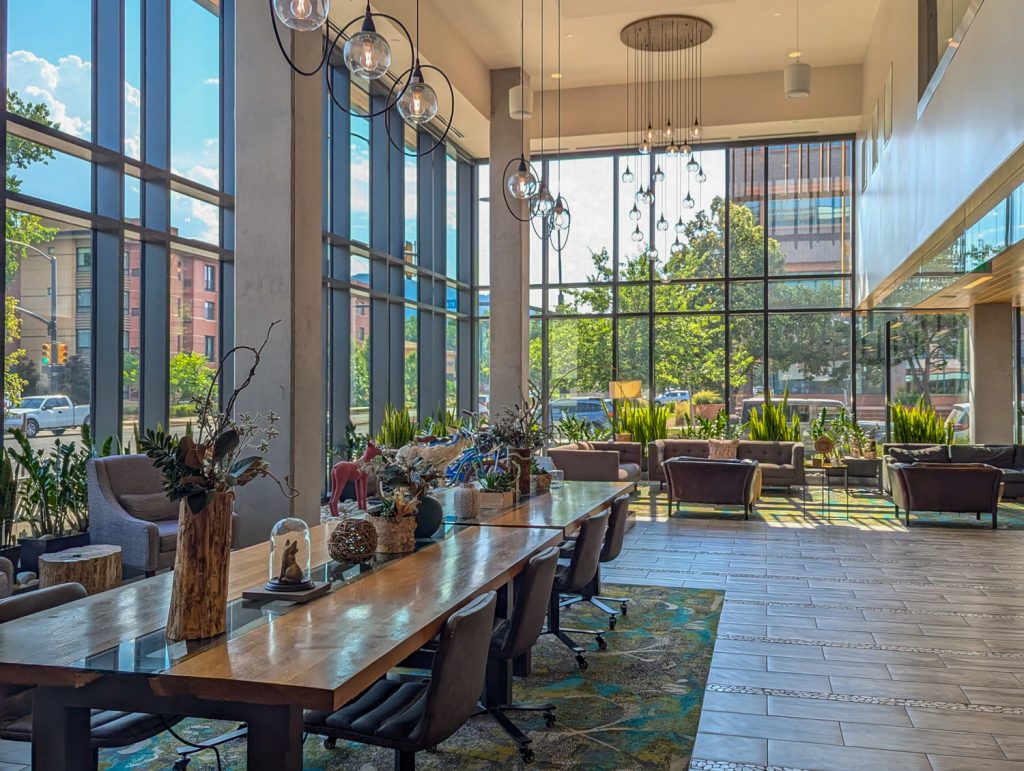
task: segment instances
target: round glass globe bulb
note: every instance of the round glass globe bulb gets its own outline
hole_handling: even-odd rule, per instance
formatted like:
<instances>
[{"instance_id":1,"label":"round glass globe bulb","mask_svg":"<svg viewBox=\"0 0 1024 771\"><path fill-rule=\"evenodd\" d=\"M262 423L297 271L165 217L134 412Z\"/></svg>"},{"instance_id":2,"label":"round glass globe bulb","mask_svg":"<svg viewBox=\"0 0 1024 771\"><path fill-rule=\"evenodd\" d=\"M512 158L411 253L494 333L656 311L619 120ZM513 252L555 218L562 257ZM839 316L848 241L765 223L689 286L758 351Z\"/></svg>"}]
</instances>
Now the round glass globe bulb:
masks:
<instances>
[{"instance_id":1,"label":"round glass globe bulb","mask_svg":"<svg viewBox=\"0 0 1024 771\"><path fill-rule=\"evenodd\" d=\"M549 214L548 221L550 229L562 231L566 230L570 227L571 219L571 215L568 207L562 198L560 197Z\"/></svg>"},{"instance_id":2,"label":"round glass globe bulb","mask_svg":"<svg viewBox=\"0 0 1024 771\"><path fill-rule=\"evenodd\" d=\"M392 54L390 46L385 38L372 29L368 31L364 29L351 37L345 44L343 51L344 59L347 67L353 75L371 80L377 80L383 77L390 67Z\"/></svg>"},{"instance_id":3,"label":"round glass globe bulb","mask_svg":"<svg viewBox=\"0 0 1024 771\"><path fill-rule=\"evenodd\" d=\"M621 181L625 184L631 184L634 180L634 176L630 168L627 163L627 165L621 176Z\"/></svg>"},{"instance_id":4,"label":"round glass globe bulb","mask_svg":"<svg viewBox=\"0 0 1024 771\"><path fill-rule=\"evenodd\" d=\"M702 167L700 166L697 173L696 178L697 182L702 184L707 181L707 176Z\"/></svg>"},{"instance_id":5,"label":"round glass globe bulb","mask_svg":"<svg viewBox=\"0 0 1024 771\"><path fill-rule=\"evenodd\" d=\"M659 165L653 177L655 182L660 183L665 180L665 174L661 169Z\"/></svg>"},{"instance_id":6,"label":"round glass globe bulb","mask_svg":"<svg viewBox=\"0 0 1024 771\"><path fill-rule=\"evenodd\" d=\"M398 111L405 121L413 127L427 123L435 117L438 111L438 103L437 94L431 86L423 81L422 76L417 65L410 83L399 100L397 106Z\"/></svg>"},{"instance_id":7,"label":"round glass globe bulb","mask_svg":"<svg viewBox=\"0 0 1024 771\"><path fill-rule=\"evenodd\" d=\"M651 151L651 143L648 139L644 139L639 146L638 150L641 155L649 155Z\"/></svg>"},{"instance_id":8,"label":"round glass globe bulb","mask_svg":"<svg viewBox=\"0 0 1024 771\"><path fill-rule=\"evenodd\" d=\"M659 252L656 246L652 245L648 252L648 257L651 262L656 262L659 258Z\"/></svg>"},{"instance_id":9,"label":"round glass globe bulb","mask_svg":"<svg viewBox=\"0 0 1024 771\"><path fill-rule=\"evenodd\" d=\"M530 202L531 215L537 217L546 217L556 204L545 181L540 181L537 188L537 192L531 197Z\"/></svg>"},{"instance_id":10,"label":"round glass globe bulb","mask_svg":"<svg viewBox=\"0 0 1024 771\"><path fill-rule=\"evenodd\" d=\"M691 155L690 159L687 163L686 167L689 172L694 173L698 171L700 167L700 165L696 159Z\"/></svg>"},{"instance_id":11,"label":"round glass globe bulb","mask_svg":"<svg viewBox=\"0 0 1024 771\"><path fill-rule=\"evenodd\" d=\"M631 239L635 242L639 243L639 242L643 241L643 234L640 230L638 225L631 234Z\"/></svg>"},{"instance_id":12,"label":"round glass globe bulb","mask_svg":"<svg viewBox=\"0 0 1024 771\"><path fill-rule=\"evenodd\" d=\"M662 214L659 218L656 225L658 231L663 232L667 231L669 226L668 222Z\"/></svg>"},{"instance_id":13,"label":"round glass globe bulb","mask_svg":"<svg viewBox=\"0 0 1024 771\"><path fill-rule=\"evenodd\" d=\"M692 209L695 205L695 201L688 192L686 196L683 200L683 206L688 209Z\"/></svg>"},{"instance_id":14,"label":"round glass globe bulb","mask_svg":"<svg viewBox=\"0 0 1024 771\"><path fill-rule=\"evenodd\" d=\"M641 217L641 213L635 202L633 206L629 212L628 216L631 221L638 222Z\"/></svg>"},{"instance_id":15,"label":"round glass globe bulb","mask_svg":"<svg viewBox=\"0 0 1024 771\"><path fill-rule=\"evenodd\" d=\"M670 157L677 157L679 153L679 147L674 144L675 143L670 143L666 148L666 154Z\"/></svg>"},{"instance_id":16,"label":"round glass globe bulb","mask_svg":"<svg viewBox=\"0 0 1024 771\"><path fill-rule=\"evenodd\" d=\"M330 7L330 0L274 0L274 8L275 14L282 24L291 29L298 31L313 31L320 28L326 21Z\"/></svg>"},{"instance_id":17,"label":"round glass globe bulb","mask_svg":"<svg viewBox=\"0 0 1024 771\"><path fill-rule=\"evenodd\" d=\"M680 217L674 227L674 230L678 237L685 234L685 225L681 217Z\"/></svg>"},{"instance_id":18,"label":"round glass globe bulb","mask_svg":"<svg viewBox=\"0 0 1024 771\"><path fill-rule=\"evenodd\" d=\"M672 280L671 275L667 271L662 274L661 279L662 284L670 284Z\"/></svg>"},{"instance_id":19,"label":"round glass globe bulb","mask_svg":"<svg viewBox=\"0 0 1024 771\"><path fill-rule=\"evenodd\" d=\"M511 196L517 200L527 200L537 192L538 183L536 178L527 166L524 159L521 159L517 170L510 175L507 181L507 188Z\"/></svg>"},{"instance_id":20,"label":"round glass globe bulb","mask_svg":"<svg viewBox=\"0 0 1024 771\"><path fill-rule=\"evenodd\" d=\"M692 146L688 142L684 142L681 148L681 152L685 155L692 155Z\"/></svg>"}]
</instances>

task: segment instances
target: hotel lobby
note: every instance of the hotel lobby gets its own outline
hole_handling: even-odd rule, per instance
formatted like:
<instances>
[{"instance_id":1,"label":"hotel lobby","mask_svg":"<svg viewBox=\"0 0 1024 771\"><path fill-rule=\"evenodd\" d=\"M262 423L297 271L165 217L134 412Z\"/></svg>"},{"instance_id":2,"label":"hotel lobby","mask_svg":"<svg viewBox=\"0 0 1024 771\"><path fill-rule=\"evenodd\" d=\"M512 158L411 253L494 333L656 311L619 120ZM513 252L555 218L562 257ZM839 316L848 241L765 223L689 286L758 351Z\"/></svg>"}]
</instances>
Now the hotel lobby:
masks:
<instances>
[{"instance_id":1,"label":"hotel lobby","mask_svg":"<svg viewBox=\"0 0 1024 771\"><path fill-rule=\"evenodd\" d=\"M665 769L669 771L1024 771L1024 292L1024 4L1018 0L184 0L0 0L6 134L3 427L0 449L0 771L168 769Z\"/></svg>"}]
</instances>

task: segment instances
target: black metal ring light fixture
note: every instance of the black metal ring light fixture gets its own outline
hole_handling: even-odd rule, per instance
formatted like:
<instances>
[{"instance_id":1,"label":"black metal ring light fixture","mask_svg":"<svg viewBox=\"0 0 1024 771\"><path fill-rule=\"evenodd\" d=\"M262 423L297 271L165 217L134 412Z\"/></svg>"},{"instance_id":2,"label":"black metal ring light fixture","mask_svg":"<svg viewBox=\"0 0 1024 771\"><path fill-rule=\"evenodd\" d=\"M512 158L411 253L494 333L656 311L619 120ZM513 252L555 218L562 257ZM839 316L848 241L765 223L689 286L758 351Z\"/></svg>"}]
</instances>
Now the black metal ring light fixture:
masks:
<instances>
[{"instance_id":1,"label":"black metal ring light fixture","mask_svg":"<svg viewBox=\"0 0 1024 771\"><path fill-rule=\"evenodd\" d=\"M397 143L391 134L391 110L385 113L386 133L389 141L393 147L408 157L422 157L433 152L446 141L451 129L454 117L455 103L454 89L449 79L442 70L432 65L421 65L418 60L414 67L402 73L393 85L388 97L389 102L395 89L403 79L408 75L410 79L407 89L423 81L422 76L422 70L432 70L440 74L444 80L450 94L450 109L443 133L437 138L429 149L417 152L408 152L404 146ZM430 121L417 122L413 124L406 121L410 125L424 125ZM402 98L400 93L396 103Z\"/></svg>"},{"instance_id":2,"label":"black metal ring light fixture","mask_svg":"<svg viewBox=\"0 0 1024 771\"><path fill-rule=\"evenodd\" d=\"M300 31L314 31L326 23L330 34L324 35L324 51L320 62L313 70L304 70L296 65L285 48L278 26L278 13L275 7L275 0L269 0L272 25L278 46L283 57L295 73L307 77L313 76L321 72L333 53L337 50L338 42L353 25L362 22L362 27L358 35L368 36L376 33L373 18L385 19L396 25L402 32L409 46L411 60L416 60L416 52L411 36L401 21L391 15L372 11L368 2L364 15L353 19L344 26L339 28L328 20L324 11L324 20L315 26L303 27L285 25ZM379 110L365 114L360 113L360 117L373 118L385 114L396 105L413 83L412 75L399 91L394 102L390 102L396 86L401 83L402 77L396 80L383 107ZM342 111L351 114L351 110L338 100L333 91L332 78L326 77L326 84L331 101ZM376 79L382 78L387 69L386 64L383 69ZM390 48L387 52L387 61L390 62ZM308 5L316 0L306 0ZM348 39L346 46L353 40Z\"/></svg>"},{"instance_id":3,"label":"black metal ring light fixture","mask_svg":"<svg viewBox=\"0 0 1024 771\"><path fill-rule=\"evenodd\" d=\"M510 214L519 222L526 223L532 220L530 202L538 188L539 177L535 169L525 156L525 125L526 117L524 113L520 118L521 122L521 154L508 162L503 170L502 179L503 200ZM521 0L521 47L520 92L521 98L525 98L524 74L525 70L525 0ZM509 200L511 194L514 200L527 203L527 215L525 218L516 212ZM512 172L513 166L517 168Z\"/></svg>"},{"instance_id":4,"label":"black metal ring light fixture","mask_svg":"<svg viewBox=\"0 0 1024 771\"><path fill-rule=\"evenodd\" d=\"M545 225L549 235L549 245L560 255L565 248L570 234L572 219L571 212L567 201L561 194L561 128L561 86L563 77L561 53L562 44L561 25L561 0L556 0L557 18L558 61L557 112L557 128L558 140L557 151L559 192L555 199L555 203L545 218Z\"/></svg>"}]
</instances>

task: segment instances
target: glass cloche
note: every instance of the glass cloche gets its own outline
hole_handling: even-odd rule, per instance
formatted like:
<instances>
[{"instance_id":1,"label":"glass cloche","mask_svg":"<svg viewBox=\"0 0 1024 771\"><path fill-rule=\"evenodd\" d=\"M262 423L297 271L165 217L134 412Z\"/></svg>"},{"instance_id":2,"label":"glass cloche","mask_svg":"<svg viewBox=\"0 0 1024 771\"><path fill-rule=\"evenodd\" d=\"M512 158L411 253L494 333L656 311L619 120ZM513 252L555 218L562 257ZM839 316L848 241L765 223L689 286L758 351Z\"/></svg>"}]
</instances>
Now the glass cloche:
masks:
<instances>
[{"instance_id":1,"label":"glass cloche","mask_svg":"<svg viewBox=\"0 0 1024 771\"><path fill-rule=\"evenodd\" d=\"M269 578L265 588L270 591L292 592L309 590L315 588L311 578L311 543L309 527L303 520L296 518L286 518L277 522L271 531L269 559Z\"/></svg>"}]
</instances>

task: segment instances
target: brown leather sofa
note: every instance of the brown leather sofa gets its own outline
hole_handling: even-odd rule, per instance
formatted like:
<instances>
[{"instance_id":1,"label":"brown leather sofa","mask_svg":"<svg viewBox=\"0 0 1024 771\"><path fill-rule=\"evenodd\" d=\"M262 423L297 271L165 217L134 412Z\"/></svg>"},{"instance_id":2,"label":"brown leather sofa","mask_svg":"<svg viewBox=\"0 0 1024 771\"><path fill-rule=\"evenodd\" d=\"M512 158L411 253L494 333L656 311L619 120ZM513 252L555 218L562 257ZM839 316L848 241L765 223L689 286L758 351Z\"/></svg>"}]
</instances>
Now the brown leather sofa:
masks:
<instances>
[{"instance_id":1,"label":"brown leather sofa","mask_svg":"<svg viewBox=\"0 0 1024 771\"><path fill-rule=\"evenodd\" d=\"M766 487L782 487L803 486L805 482L804 445L798 442L774 442L739 440L737 447L737 460L756 460L762 473L762 484ZM650 442L648 452L649 480L665 483L667 479L662 465L670 459L680 457L707 459L709 455L709 444L708 440L686 439L666 439Z\"/></svg>"},{"instance_id":2,"label":"brown leather sofa","mask_svg":"<svg viewBox=\"0 0 1024 771\"><path fill-rule=\"evenodd\" d=\"M696 503L743 506L746 520L752 511L756 498L755 480L759 463L754 460L713 460L679 456L666 461L662 467L668 481L669 514L681 503Z\"/></svg>"},{"instance_id":3,"label":"brown leather sofa","mask_svg":"<svg viewBox=\"0 0 1024 771\"><path fill-rule=\"evenodd\" d=\"M980 520L982 512L990 514L993 529L997 529L997 518L1002 482L1002 473L1000 469L985 464L933 463L905 464L894 462L889 465L892 484L892 493L897 512L904 509L906 525L910 527L910 515L912 511L930 511L956 513L974 513Z\"/></svg>"},{"instance_id":4,"label":"brown leather sofa","mask_svg":"<svg viewBox=\"0 0 1024 771\"><path fill-rule=\"evenodd\" d=\"M1003 498L1024 498L1024 445L985 445L979 444L951 445L886 443L882 445L883 458L882 471L883 490L892 495L891 467L892 463L941 464L984 464L1001 470L1004 485Z\"/></svg>"},{"instance_id":5,"label":"brown leather sofa","mask_svg":"<svg viewBox=\"0 0 1024 771\"><path fill-rule=\"evenodd\" d=\"M643 460L641 444L637 442L581 442L550 448L548 454L556 468L563 471L566 480L579 481L640 481Z\"/></svg>"}]
</instances>

